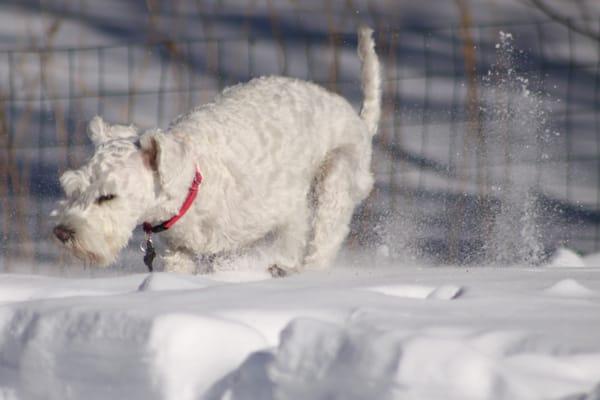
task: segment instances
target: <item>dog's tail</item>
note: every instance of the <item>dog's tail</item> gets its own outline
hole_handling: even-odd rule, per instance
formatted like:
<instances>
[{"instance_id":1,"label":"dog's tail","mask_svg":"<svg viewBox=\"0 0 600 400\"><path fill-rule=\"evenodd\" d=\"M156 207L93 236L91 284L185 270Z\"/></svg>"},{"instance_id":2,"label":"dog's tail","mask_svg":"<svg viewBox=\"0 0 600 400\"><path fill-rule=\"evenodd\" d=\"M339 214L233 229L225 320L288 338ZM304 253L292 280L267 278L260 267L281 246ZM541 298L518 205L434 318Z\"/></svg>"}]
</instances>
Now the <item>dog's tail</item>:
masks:
<instances>
[{"instance_id":1,"label":"dog's tail","mask_svg":"<svg viewBox=\"0 0 600 400\"><path fill-rule=\"evenodd\" d=\"M358 32L358 55L361 62L361 82L364 99L360 115L362 119L366 122L369 132L373 137L377 132L378 125L381 115L381 99L382 95L381 88L381 75L380 64L375 49L375 44L372 37L373 31L370 27L362 26Z\"/></svg>"}]
</instances>

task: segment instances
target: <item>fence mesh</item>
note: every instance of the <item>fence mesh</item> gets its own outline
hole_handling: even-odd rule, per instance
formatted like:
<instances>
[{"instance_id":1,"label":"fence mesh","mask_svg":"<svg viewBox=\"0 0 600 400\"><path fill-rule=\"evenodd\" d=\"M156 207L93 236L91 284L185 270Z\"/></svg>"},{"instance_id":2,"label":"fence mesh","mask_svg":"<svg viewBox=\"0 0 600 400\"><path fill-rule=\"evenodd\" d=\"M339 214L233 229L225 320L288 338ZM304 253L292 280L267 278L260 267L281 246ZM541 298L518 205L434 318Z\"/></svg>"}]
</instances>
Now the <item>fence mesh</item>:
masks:
<instances>
[{"instance_id":1,"label":"fence mesh","mask_svg":"<svg viewBox=\"0 0 600 400\"><path fill-rule=\"evenodd\" d=\"M378 181L371 197L357 212L349 245L374 246L396 257L425 257L445 263L502 262L543 259L556 245L567 245L581 252L600 251L600 42L575 31L571 26L551 19L512 24L472 25L467 22L448 27L391 31L380 27L376 32L377 51L384 66L384 103L380 134L376 136L373 168ZM142 128L165 127L172 118L198 104L207 102L224 87L261 75L280 74L314 81L348 98L358 109L361 99L355 36L333 32L287 32L272 25L268 31L249 30L242 36L76 48L33 48L0 51L0 270L10 270L11 260L64 261L50 240L51 222L48 215L61 193L57 178L65 169L78 167L93 150L85 134L87 121L97 113L112 122L133 123Z\"/></svg>"}]
</instances>

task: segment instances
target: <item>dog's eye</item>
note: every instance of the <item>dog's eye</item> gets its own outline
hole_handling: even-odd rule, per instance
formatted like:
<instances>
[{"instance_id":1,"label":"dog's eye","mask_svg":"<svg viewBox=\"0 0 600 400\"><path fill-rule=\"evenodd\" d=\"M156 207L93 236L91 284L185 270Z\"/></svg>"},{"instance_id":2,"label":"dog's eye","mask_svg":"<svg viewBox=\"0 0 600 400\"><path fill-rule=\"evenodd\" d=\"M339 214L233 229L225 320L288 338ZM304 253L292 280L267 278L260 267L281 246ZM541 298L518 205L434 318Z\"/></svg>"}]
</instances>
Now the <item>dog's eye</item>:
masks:
<instances>
[{"instance_id":1,"label":"dog's eye","mask_svg":"<svg viewBox=\"0 0 600 400\"><path fill-rule=\"evenodd\" d=\"M107 194L109 195L102 195L98 197L95 201L96 204L101 204L108 201L112 200L116 198L116 195L112 194Z\"/></svg>"}]
</instances>

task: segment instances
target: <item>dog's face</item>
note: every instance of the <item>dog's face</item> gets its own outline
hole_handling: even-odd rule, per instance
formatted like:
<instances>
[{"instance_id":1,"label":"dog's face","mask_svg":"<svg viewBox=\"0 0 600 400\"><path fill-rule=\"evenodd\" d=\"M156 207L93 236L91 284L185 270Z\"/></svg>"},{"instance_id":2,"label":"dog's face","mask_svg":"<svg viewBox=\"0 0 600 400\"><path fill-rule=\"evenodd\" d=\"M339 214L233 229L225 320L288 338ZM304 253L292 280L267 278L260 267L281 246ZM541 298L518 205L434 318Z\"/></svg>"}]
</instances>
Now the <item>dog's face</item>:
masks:
<instances>
[{"instance_id":1,"label":"dog's face","mask_svg":"<svg viewBox=\"0 0 600 400\"><path fill-rule=\"evenodd\" d=\"M95 146L95 154L81 169L66 171L59 180L67 198L60 202L60 208L56 213L58 220L53 232L62 244L80 258L103 266L112 263L121 249L127 244L132 232L145 212L155 201L155 171L150 164L149 152L142 150L136 129L130 126L108 125L100 117L96 117L90 122L88 132Z\"/></svg>"}]
</instances>

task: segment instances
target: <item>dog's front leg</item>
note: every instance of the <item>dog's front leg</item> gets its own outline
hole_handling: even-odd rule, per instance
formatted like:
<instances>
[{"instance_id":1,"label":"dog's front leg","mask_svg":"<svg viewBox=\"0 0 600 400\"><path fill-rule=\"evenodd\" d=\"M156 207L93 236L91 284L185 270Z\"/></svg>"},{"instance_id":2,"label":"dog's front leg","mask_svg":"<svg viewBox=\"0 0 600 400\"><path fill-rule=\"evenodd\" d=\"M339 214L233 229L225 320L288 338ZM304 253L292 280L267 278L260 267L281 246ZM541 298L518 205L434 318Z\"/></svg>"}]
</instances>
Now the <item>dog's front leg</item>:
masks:
<instances>
[{"instance_id":1,"label":"dog's front leg","mask_svg":"<svg viewBox=\"0 0 600 400\"><path fill-rule=\"evenodd\" d=\"M167 249L162 257L165 272L171 272L193 274L197 272L197 265L195 261L195 258L192 252L186 249L180 248L176 249Z\"/></svg>"}]
</instances>

